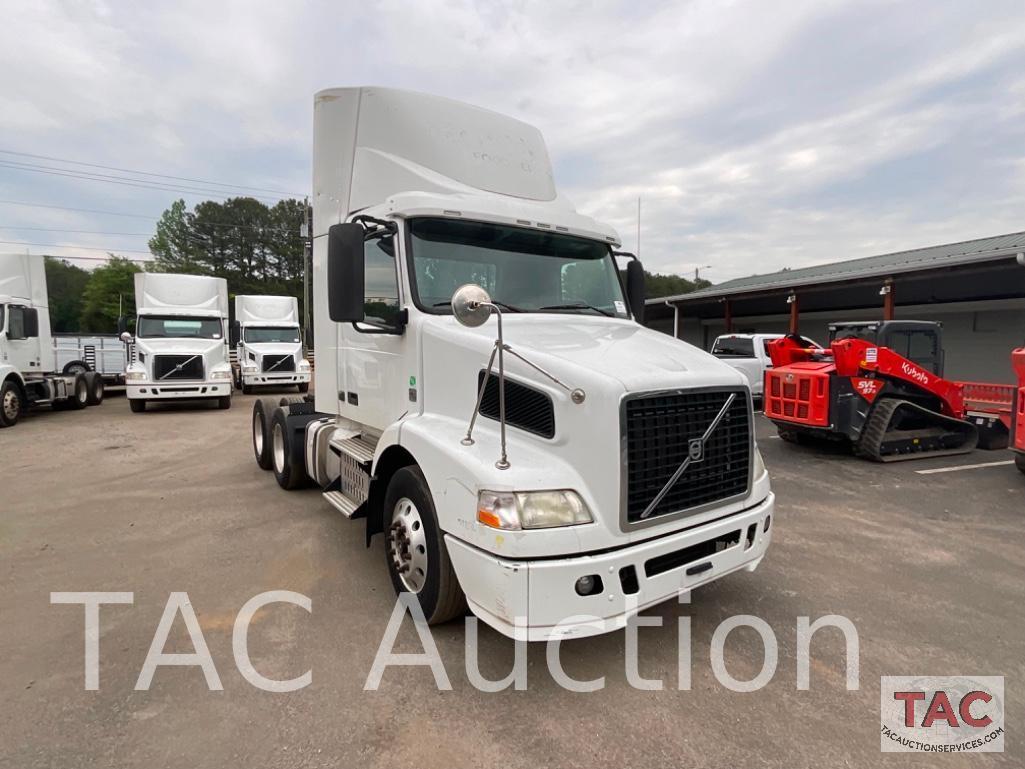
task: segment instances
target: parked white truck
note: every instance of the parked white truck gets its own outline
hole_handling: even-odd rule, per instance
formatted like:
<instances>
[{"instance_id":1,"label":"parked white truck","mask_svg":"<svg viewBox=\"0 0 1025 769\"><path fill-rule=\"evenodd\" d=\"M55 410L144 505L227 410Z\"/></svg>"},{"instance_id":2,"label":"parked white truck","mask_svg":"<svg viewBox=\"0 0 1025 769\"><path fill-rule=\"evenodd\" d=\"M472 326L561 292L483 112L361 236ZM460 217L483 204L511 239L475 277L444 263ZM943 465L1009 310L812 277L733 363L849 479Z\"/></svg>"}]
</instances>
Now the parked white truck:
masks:
<instances>
[{"instance_id":1,"label":"parked white truck","mask_svg":"<svg viewBox=\"0 0 1025 769\"><path fill-rule=\"evenodd\" d=\"M502 633L534 640L595 634L622 627L633 613L740 569L754 570L770 545L774 496L753 435L751 395L744 377L713 356L641 325L643 274L639 261L629 259L625 292L616 265L619 238L611 228L578 213L555 189L546 147L538 130L515 119L446 99L390 89L350 88L319 92L314 104L314 318L317 355L315 403L257 401L253 415L253 449L286 490L313 481L342 516L366 518L367 539L385 533L384 557L396 591L414 593L429 623L443 622L469 610Z\"/></svg>"},{"instance_id":2,"label":"parked white truck","mask_svg":"<svg viewBox=\"0 0 1025 769\"><path fill-rule=\"evenodd\" d=\"M298 303L296 297L235 295L235 319L232 326L232 342L237 352L236 385L244 393L249 394L254 386L297 386L299 393L307 393L311 379L311 368L304 356L299 324Z\"/></svg>"},{"instance_id":3,"label":"parked white truck","mask_svg":"<svg viewBox=\"0 0 1025 769\"><path fill-rule=\"evenodd\" d=\"M49 405L54 409L78 409L103 402L104 380L95 372L71 372L64 374L58 370L50 325L44 257L24 254L1 254L0 259L0 427L11 427L31 407Z\"/></svg>"},{"instance_id":4,"label":"parked white truck","mask_svg":"<svg viewBox=\"0 0 1025 769\"><path fill-rule=\"evenodd\" d=\"M759 399L763 396L765 373L772 365L768 350L768 343L783 336L782 334L737 334L731 333L718 336L712 346L711 353L742 373L747 380L754 397Z\"/></svg>"},{"instance_id":5,"label":"parked white truck","mask_svg":"<svg viewBox=\"0 0 1025 769\"><path fill-rule=\"evenodd\" d=\"M144 412L148 402L195 399L216 399L219 408L226 409L231 406L232 378L228 344L228 302L226 280L216 277L141 272L135 275L136 325L134 340L122 327L122 340L134 346L132 360L126 371L126 392L132 412Z\"/></svg>"}]
</instances>

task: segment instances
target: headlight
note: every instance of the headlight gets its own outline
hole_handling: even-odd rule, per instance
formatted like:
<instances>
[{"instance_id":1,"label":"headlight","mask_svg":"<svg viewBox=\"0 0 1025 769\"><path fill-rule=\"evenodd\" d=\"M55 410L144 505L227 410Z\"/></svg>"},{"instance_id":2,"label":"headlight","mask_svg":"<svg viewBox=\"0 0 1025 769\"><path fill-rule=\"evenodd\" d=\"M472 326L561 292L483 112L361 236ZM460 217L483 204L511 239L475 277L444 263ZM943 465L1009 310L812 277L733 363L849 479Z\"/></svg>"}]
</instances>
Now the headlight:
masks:
<instances>
[{"instance_id":1,"label":"headlight","mask_svg":"<svg viewBox=\"0 0 1025 769\"><path fill-rule=\"evenodd\" d=\"M512 530L560 527L593 522L591 512L577 493L570 490L519 492L503 492L481 491L478 500L477 521L492 528Z\"/></svg>"},{"instance_id":2,"label":"headlight","mask_svg":"<svg viewBox=\"0 0 1025 769\"><path fill-rule=\"evenodd\" d=\"M257 371L257 367L253 364L246 364L242 367L243 373L254 373Z\"/></svg>"},{"instance_id":3,"label":"headlight","mask_svg":"<svg viewBox=\"0 0 1025 769\"><path fill-rule=\"evenodd\" d=\"M754 479L758 479L767 471L760 450L755 446L754 452L754 464L753 475Z\"/></svg>"},{"instance_id":4,"label":"headlight","mask_svg":"<svg viewBox=\"0 0 1025 769\"><path fill-rule=\"evenodd\" d=\"M311 368L308 360L304 359L300 359L298 366L298 370L303 371L307 371Z\"/></svg>"},{"instance_id":5,"label":"headlight","mask_svg":"<svg viewBox=\"0 0 1025 769\"><path fill-rule=\"evenodd\" d=\"M227 380L231 378L231 374L230 370L216 370L211 372L211 380Z\"/></svg>"},{"instance_id":6,"label":"headlight","mask_svg":"<svg viewBox=\"0 0 1025 769\"><path fill-rule=\"evenodd\" d=\"M142 381L146 379L145 371L135 370L127 370L125 376L126 381Z\"/></svg>"}]
</instances>

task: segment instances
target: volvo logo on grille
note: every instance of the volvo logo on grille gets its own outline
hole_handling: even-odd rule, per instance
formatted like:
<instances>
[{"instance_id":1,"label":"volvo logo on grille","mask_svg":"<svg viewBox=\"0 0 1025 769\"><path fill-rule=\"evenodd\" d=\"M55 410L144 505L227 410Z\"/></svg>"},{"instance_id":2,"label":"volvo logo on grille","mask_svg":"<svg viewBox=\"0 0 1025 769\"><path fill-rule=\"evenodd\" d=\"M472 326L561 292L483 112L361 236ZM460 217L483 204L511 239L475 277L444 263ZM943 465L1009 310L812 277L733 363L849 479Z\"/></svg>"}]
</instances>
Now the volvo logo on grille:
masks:
<instances>
[{"instance_id":1,"label":"volvo logo on grille","mask_svg":"<svg viewBox=\"0 0 1025 769\"><path fill-rule=\"evenodd\" d=\"M700 462L703 460L704 448L704 442L700 437L695 439L691 439L688 443L688 457L692 463Z\"/></svg>"}]
</instances>

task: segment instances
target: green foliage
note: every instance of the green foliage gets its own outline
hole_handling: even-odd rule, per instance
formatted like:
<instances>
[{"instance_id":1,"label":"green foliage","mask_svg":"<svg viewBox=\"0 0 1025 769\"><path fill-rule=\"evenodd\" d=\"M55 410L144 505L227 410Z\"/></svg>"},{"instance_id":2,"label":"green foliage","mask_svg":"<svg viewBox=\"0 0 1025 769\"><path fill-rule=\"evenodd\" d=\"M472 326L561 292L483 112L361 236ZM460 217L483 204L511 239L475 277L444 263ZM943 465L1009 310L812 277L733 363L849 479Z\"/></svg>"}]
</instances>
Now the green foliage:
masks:
<instances>
[{"instance_id":1,"label":"green foliage","mask_svg":"<svg viewBox=\"0 0 1025 769\"><path fill-rule=\"evenodd\" d=\"M227 279L230 294L272 294L298 297L301 305L303 289L303 242L299 233L305 214L305 204L297 199L283 200L271 207L252 198L240 197L221 202L207 201L198 204L190 212L182 200L177 201L160 217L155 235L149 242L149 248L156 257L153 267L154 271L218 276Z\"/></svg>"},{"instance_id":2,"label":"green foliage","mask_svg":"<svg viewBox=\"0 0 1025 769\"><path fill-rule=\"evenodd\" d=\"M702 279L693 281L678 275L671 274L649 273L645 270L645 278L646 298L654 298L665 297L688 293L712 285L709 281Z\"/></svg>"},{"instance_id":3,"label":"green foliage","mask_svg":"<svg viewBox=\"0 0 1025 769\"><path fill-rule=\"evenodd\" d=\"M81 312L83 292L90 278L90 273L59 258L46 256L44 261L47 285L51 328L55 332L74 332L79 330L79 321Z\"/></svg>"},{"instance_id":4,"label":"green foliage","mask_svg":"<svg viewBox=\"0 0 1025 769\"><path fill-rule=\"evenodd\" d=\"M134 316L134 276L141 268L126 259L112 255L108 263L93 270L83 293L80 330L84 332L111 333L116 329L119 313L128 317Z\"/></svg>"}]
</instances>

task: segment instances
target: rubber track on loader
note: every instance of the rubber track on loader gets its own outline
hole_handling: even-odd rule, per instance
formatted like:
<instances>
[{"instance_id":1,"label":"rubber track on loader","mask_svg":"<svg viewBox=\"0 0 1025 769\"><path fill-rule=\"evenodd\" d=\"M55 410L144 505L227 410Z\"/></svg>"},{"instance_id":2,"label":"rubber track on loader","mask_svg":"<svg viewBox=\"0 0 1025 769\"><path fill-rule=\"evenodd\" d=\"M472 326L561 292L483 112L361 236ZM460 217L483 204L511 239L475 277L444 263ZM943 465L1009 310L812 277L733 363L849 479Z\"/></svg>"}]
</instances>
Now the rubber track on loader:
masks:
<instances>
[{"instance_id":1,"label":"rubber track on loader","mask_svg":"<svg viewBox=\"0 0 1025 769\"><path fill-rule=\"evenodd\" d=\"M880 462L891 462L940 456L968 454L977 446L978 432L975 426L968 422L940 414L908 401L894 398L886 398L877 402L871 413L856 447L858 455ZM930 426L907 430L898 429L893 426L903 416L907 416L909 412L921 421L924 417Z\"/></svg>"}]
</instances>

